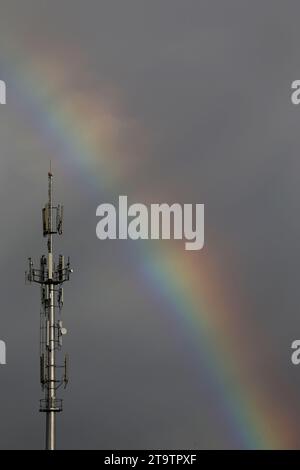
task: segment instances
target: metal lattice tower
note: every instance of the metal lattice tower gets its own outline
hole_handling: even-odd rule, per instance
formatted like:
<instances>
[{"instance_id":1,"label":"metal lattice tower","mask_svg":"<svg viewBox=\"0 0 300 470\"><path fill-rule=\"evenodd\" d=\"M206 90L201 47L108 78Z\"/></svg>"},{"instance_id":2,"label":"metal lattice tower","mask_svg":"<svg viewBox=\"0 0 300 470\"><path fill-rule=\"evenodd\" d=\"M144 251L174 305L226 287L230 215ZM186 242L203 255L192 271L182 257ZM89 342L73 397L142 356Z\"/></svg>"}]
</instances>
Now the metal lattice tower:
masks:
<instances>
[{"instance_id":1,"label":"metal lattice tower","mask_svg":"<svg viewBox=\"0 0 300 470\"><path fill-rule=\"evenodd\" d=\"M48 202L42 212L43 216L43 235L47 238L48 254L41 257L39 269L35 269L31 258L29 258L29 269L25 276L29 283L38 283L41 287L40 337L40 377L42 389L46 395L40 402L40 412L46 413L46 450L56 450L56 414L62 411L62 400L57 397L57 389L68 384L68 355L64 356L60 364L58 361L62 347L62 338L67 332L62 323L61 314L64 301L63 284L70 279L70 275L73 271L70 267L70 261L65 262L64 256L59 256L58 264L55 264L53 249L53 235L62 235L63 217L63 205L53 206L53 175L50 167L48 175Z\"/></svg>"}]
</instances>

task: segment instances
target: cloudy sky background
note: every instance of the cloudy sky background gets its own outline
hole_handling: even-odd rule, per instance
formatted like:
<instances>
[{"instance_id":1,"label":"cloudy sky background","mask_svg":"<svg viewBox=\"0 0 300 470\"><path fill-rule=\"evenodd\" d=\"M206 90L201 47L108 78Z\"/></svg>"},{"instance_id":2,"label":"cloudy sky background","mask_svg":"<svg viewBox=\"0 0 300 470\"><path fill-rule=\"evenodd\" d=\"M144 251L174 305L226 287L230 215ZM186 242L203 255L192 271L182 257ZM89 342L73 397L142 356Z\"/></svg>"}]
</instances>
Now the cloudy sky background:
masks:
<instances>
[{"instance_id":1,"label":"cloudy sky background","mask_svg":"<svg viewBox=\"0 0 300 470\"><path fill-rule=\"evenodd\" d=\"M244 448L243 430L232 427L226 405L220 406L220 396L213 392L200 350L190 345L192 339L149 283L140 279L139 261L132 242L100 242L96 238L96 207L102 202L114 202L120 193L138 196L140 201L190 202L206 204L206 257L215 259L223 290L232 292L238 306L238 324L246 326L241 332L241 363L250 366L255 388L289 421L291 427L280 431L287 436L277 447L300 447L299 402L300 370L290 364L290 344L300 337L299 245L300 109L290 104L290 82L300 78L299 25L300 6L294 1L155 1L12 1L0 0L0 78L7 81L7 106L0 106L0 145L1 289L0 338L7 342L8 364L0 369L0 449L37 449L44 445L44 421L37 408L40 397L38 345L39 325L39 290L23 285L27 256L34 256L37 261L46 248L42 240L40 211L47 198L47 174L50 157L54 165L56 201L66 204L65 236L59 242L59 251L71 256L75 271L65 293L64 323L70 332L63 346L71 358L71 379L65 397L65 411L59 418L59 448L77 449L120 448ZM84 155L72 166L71 152L50 128L45 108L41 123L31 96L40 94L36 82L24 84L33 69L41 90L49 90L49 109L61 105L72 108L72 99L81 101L83 129L76 128L84 137L90 121L96 131L100 121L99 154L106 152L106 167L114 160L114 184L106 184L105 164L94 162L95 178ZM66 132L66 141L78 140Z\"/></svg>"}]
</instances>

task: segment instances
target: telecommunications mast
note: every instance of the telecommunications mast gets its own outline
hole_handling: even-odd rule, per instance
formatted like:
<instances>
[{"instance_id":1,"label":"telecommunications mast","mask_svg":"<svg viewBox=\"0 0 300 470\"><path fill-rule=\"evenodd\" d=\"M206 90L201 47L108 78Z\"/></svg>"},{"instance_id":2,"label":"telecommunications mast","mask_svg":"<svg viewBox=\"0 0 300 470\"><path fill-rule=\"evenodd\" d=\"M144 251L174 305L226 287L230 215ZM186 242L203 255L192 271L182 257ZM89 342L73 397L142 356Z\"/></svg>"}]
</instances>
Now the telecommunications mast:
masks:
<instances>
[{"instance_id":1,"label":"telecommunications mast","mask_svg":"<svg viewBox=\"0 0 300 470\"><path fill-rule=\"evenodd\" d=\"M64 356L60 363L57 363L62 346L62 338L67 332L61 321L61 313L64 301L63 284L70 279L70 275L73 271L70 267L70 261L65 262L64 256L60 255L56 265L53 252L53 235L62 235L63 215L63 205L54 206L52 197L53 175L50 167L48 175L48 202L42 212L43 218L43 235L47 238L48 254L40 258L40 267L35 269L31 258L29 258L29 269L25 276L29 283L38 283L41 287L40 337L40 378L42 389L46 395L40 402L40 411L46 414L46 450L56 450L56 414L62 411L62 400L57 397L57 390L62 386L66 387L68 382L68 355Z\"/></svg>"}]
</instances>

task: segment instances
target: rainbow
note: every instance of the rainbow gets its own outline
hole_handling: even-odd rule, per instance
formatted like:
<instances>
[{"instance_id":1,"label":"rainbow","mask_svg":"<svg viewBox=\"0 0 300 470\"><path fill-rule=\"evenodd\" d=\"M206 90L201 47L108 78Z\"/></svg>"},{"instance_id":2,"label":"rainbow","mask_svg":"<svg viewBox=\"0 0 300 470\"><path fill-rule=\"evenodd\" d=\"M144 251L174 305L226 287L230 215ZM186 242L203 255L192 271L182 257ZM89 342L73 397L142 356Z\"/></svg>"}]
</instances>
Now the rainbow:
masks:
<instances>
[{"instance_id":1,"label":"rainbow","mask_svg":"<svg viewBox=\"0 0 300 470\"><path fill-rule=\"evenodd\" d=\"M193 355L205 364L206 376L218 398L222 410L239 448L262 449L292 448L297 445L297 436L292 415L272 403L269 396L261 390L248 357L251 346L242 344L241 335L245 320L242 314L242 308L226 290L221 268L215 257L205 249L199 253L185 252L182 245L174 242L140 242L131 247L136 253L138 274L142 273L148 287L160 296L172 318L180 328L180 333L188 336ZM97 86L88 91L80 86L83 73L87 77L85 62L78 50L59 51L54 53L46 45L22 45L10 42L5 52L6 62L3 66L9 69L18 94L13 103L18 109L29 115L34 125L33 132L37 132L48 150L47 155L57 159L69 172L71 168L86 178L88 188L93 181L93 187L107 195L128 194L126 184L133 170L141 162L135 157L147 141L147 134L139 123L128 117L121 105L122 100L119 91L104 83L100 93ZM137 147L128 146L126 153L118 143L121 136L133 138ZM139 195L132 195L137 200Z\"/></svg>"}]
</instances>

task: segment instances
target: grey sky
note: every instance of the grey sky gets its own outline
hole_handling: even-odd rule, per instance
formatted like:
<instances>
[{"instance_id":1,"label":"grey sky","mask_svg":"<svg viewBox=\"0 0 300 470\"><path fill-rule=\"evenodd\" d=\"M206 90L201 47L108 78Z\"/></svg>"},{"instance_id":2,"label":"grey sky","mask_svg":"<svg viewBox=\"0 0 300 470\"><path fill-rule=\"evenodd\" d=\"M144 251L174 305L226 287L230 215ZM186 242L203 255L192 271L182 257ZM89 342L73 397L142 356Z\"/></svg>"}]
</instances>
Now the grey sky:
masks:
<instances>
[{"instance_id":1,"label":"grey sky","mask_svg":"<svg viewBox=\"0 0 300 470\"><path fill-rule=\"evenodd\" d=\"M167 202L197 202L206 204L206 249L209 256L217 257L224 283L232 289L242 305L239 321L250 329L241 333L241 342L257 341L247 348L247 367L251 367L258 393L268 397L293 422L291 445L300 445L294 440L298 430L300 370L290 365L290 344L300 337L298 274L299 270L299 137L300 109L291 105L289 84L300 77L299 24L300 5L294 1L192 1L174 0L40 1L26 0L22 2L0 0L0 78L7 81L8 104L0 107L0 141L1 293L0 338L7 343L8 365L0 368L0 449L43 448L44 418L38 414L38 401L41 396L38 377L39 291L24 285L24 272L28 255L37 258L45 251L41 233L40 210L46 199L48 161L52 150L56 177L55 192L57 201L66 204L65 238L58 240L60 251L71 257L75 272L65 294L64 320L69 333L64 345L71 357L71 382L65 394L65 411L59 419L59 448L243 448L242 437L229 420L230 411L213 390L201 353L194 353L189 334L147 282L141 281L132 243L99 242L95 234L96 222L95 211L105 194L81 174L81 169L65 165L61 148L52 136L50 146L41 135L38 123L17 85L16 51L22 51L22 61L30 63L33 49L39 51L41 68L46 68L48 58L73 50L66 62L86 69L83 83L74 82L82 93L102 94L109 83L119 93L124 123L133 122L143 130L142 137L126 129L116 137L116 147L123 157L134 155L134 165L120 186L114 186L114 198L120 190L147 199L164 197Z\"/></svg>"}]
</instances>

